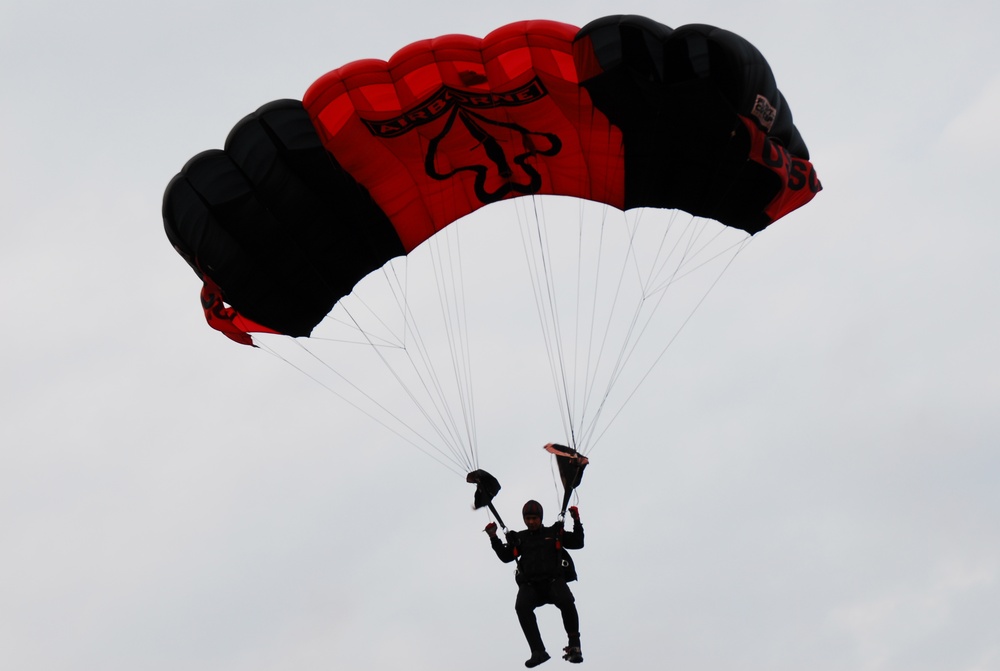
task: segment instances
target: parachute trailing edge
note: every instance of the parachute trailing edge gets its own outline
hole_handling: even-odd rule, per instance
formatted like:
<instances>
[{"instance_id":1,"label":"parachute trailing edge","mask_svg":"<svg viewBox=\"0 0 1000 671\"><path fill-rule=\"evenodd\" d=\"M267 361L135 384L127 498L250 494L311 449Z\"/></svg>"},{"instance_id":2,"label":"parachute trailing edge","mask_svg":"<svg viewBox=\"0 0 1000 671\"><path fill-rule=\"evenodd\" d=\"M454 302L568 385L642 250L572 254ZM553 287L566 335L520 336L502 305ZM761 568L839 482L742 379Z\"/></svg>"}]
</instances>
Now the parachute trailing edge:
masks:
<instances>
[{"instance_id":1,"label":"parachute trailing edge","mask_svg":"<svg viewBox=\"0 0 1000 671\"><path fill-rule=\"evenodd\" d=\"M162 214L168 239L204 282L202 301L208 323L236 341L251 344L249 333L264 331L304 337L363 277L416 247L454 221L489 203L519 196L553 194L599 201L623 210L638 207L677 208L754 234L807 202L822 188L788 107L762 54L741 36L710 26L690 25L674 29L639 16L611 16L579 28L551 21L527 21L503 26L482 39L452 34L408 45L387 61L367 60L350 63L319 78L300 100L270 102L236 124L222 150L210 150L194 156L168 185Z\"/></svg>"}]
</instances>

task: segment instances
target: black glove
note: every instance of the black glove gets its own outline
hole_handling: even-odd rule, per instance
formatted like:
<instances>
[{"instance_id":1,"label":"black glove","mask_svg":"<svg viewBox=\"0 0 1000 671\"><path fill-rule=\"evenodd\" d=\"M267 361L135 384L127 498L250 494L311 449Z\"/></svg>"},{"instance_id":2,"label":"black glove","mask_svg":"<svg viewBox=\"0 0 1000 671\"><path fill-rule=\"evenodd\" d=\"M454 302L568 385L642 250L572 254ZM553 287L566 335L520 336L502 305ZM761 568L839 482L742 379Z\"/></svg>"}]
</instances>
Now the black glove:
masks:
<instances>
[{"instance_id":1,"label":"black glove","mask_svg":"<svg viewBox=\"0 0 1000 671\"><path fill-rule=\"evenodd\" d=\"M519 545L519 537L517 531L509 530L506 534L507 545L515 547Z\"/></svg>"},{"instance_id":2,"label":"black glove","mask_svg":"<svg viewBox=\"0 0 1000 671\"><path fill-rule=\"evenodd\" d=\"M497 534L497 524L494 522L490 522L483 530L492 538L496 538Z\"/></svg>"}]
</instances>

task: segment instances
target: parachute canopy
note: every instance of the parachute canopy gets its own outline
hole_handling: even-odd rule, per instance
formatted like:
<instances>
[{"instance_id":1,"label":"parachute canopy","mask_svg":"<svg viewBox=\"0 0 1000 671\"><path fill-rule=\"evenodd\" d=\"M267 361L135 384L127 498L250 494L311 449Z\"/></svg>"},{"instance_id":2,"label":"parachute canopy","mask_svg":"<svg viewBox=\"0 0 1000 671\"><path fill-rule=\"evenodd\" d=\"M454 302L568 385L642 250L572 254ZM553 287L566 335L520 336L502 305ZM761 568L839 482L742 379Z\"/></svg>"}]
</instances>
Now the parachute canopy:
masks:
<instances>
[{"instance_id":1,"label":"parachute canopy","mask_svg":"<svg viewBox=\"0 0 1000 671\"><path fill-rule=\"evenodd\" d=\"M754 234L811 199L821 187L788 107L761 52L739 36L707 25L689 25L674 29L638 16L610 16L579 28L543 19L509 24L482 38L449 35L410 44L387 61L365 60L350 63L319 78L302 99L268 103L236 124L222 150L210 150L193 157L167 187L162 211L168 238L204 282L202 301L208 323L237 341L251 344L250 331L306 336L360 280L395 257L405 254L451 223L489 203L525 195L556 194L601 202L623 210L638 207L677 208Z\"/></svg>"}]
</instances>

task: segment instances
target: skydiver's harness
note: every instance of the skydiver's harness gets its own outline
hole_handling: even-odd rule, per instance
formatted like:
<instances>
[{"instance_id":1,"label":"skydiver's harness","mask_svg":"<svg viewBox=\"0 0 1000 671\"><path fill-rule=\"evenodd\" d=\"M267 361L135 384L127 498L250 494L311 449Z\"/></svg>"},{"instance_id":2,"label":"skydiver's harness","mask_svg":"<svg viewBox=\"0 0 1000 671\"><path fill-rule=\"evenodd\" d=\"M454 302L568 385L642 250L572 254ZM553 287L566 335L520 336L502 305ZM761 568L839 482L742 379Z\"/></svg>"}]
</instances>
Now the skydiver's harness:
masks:
<instances>
[{"instance_id":1,"label":"skydiver's harness","mask_svg":"<svg viewBox=\"0 0 1000 671\"><path fill-rule=\"evenodd\" d=\"M568 551L563 547L562 538L564 530L561 518L560 520L554 544L556 552L559 554L559 563L561 570L563 580L568 583L577 580L577 575L572 557ZM520 559L521 555L518 542L519 538L517 532L510 532L515 538L515 542L511 550L514 557L518 563L515 569L515 581L519 586L527 580L520 568Z\"/></svg>"}]
</instances>

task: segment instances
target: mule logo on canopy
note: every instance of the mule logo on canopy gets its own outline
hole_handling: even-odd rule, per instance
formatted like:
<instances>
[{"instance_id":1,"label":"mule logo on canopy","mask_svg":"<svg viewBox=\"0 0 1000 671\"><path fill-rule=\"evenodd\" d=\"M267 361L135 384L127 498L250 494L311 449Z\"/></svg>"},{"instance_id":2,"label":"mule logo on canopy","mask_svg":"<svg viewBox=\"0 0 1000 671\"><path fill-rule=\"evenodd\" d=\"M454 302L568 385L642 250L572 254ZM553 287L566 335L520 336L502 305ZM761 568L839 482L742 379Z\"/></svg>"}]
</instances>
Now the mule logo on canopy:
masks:
<instances>
[{"instance_id":1,"label":"mule logo on canopy","mask_svg":"<svg viewBox=\"0 0 1000 671\"><path fill-rule=\"evenodd\" d=\"M400 137L419 126L439 122L442 129L430 140L425 159L426 174L434 179L447 180L464 171L473 172L475 196L484 204L498 201L512 194L527 195L538 193L542 185L542 176L531 163L534 156L553 156L561 150L562 142L556 134L530 130L522 125L505 120L509 117L502 108L523 106L537 101L548 95L543 83L536 77L523 86L504 92L476 92L445 86L402 114L387 120L361 119L372 134L383 139ZM453 163L454 156L469 156L469 162L458 164Z\"/></svg>"}]
</instances>

